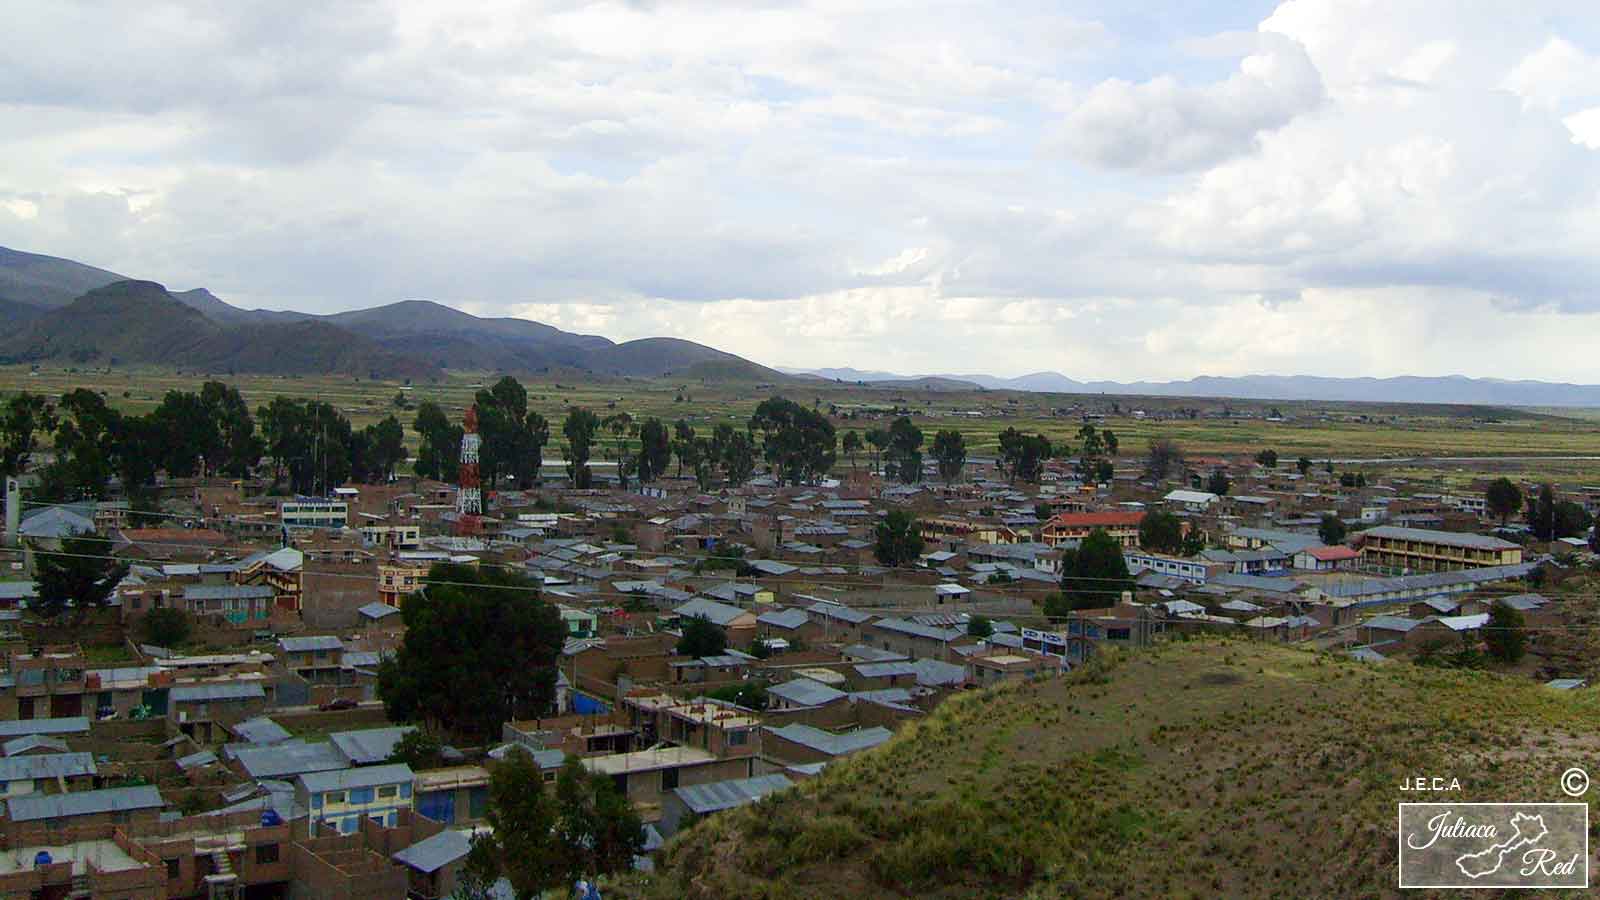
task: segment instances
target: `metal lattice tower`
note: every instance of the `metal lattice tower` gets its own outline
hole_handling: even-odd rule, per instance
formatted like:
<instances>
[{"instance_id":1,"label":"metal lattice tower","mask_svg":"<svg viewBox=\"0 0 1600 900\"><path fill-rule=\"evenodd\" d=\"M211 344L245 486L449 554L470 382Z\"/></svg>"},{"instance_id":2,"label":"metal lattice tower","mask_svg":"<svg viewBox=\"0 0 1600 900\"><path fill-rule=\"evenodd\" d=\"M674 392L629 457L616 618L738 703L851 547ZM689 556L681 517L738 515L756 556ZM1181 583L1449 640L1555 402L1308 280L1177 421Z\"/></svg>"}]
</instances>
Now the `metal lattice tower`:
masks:
<instances>
[{"instance_id":1,"label":"metal lattice tower","mask_svg":"<svg viewBox=\"0 0 1600 900\"><path fill-rule=\"evenodd\" d=\"M481 440L477 432L478 422L476 404L468 409L464 419L464 432L461 443L458 474L457 516L456 531L462 535L475 534L480 530L480 520L483 510L479 470L479 453Z\"/></svg>"}]
</instances>

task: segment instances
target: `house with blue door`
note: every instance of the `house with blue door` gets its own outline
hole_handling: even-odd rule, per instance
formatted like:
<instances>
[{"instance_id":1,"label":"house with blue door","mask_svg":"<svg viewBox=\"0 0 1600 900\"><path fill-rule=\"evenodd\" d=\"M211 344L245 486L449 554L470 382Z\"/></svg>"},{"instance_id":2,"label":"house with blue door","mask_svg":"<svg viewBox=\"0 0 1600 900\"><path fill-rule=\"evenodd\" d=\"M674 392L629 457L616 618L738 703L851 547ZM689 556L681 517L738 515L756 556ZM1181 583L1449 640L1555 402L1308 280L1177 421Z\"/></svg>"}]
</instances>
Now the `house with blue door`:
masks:
<instances>
[{"instance_id":1,"label":"house with blue door","mask_svg":"<svg viewBox=\"0 0 1600 900\"><path fill-rule=\"evenodd\" d=\"M356 833L363 816L388 827L397 825L399 810L412 810L414 773L407 764L393 764L301 774L295 780L295 801L309 811L310 836L345 835Z\"/></svg>"}]
</instances>

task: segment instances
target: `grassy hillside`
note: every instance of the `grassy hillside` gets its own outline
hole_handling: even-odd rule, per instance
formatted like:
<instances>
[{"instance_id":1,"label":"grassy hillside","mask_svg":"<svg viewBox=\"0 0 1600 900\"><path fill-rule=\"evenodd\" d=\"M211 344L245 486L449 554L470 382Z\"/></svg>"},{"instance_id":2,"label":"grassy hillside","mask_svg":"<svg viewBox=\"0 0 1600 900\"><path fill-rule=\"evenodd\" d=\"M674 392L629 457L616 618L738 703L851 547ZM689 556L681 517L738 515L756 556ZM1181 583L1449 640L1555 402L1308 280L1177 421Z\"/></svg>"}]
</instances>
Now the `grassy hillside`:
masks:
<instances>
[{"instance_id":1,"label":"grassy hillside","mask_svg":"<svg viewBox=\"0 0 1600 900\"><path fill-rule=\"evenodd\" d=\"M1397 801L1562 801L1557 779L1567 766L1593 760L1600 743L1592 727L1600 702L1595 692L1557 692L1529 682L1490 674L1424 669L1401 663L1372 666L1279 646L1195 640L1123 657L1053 682L1014 685L958 696L881 748L836 765L819 778L748 808L710 817L669 843L659 873L615 889L609 896L666 898L1011 897L1368 897L1394 892ZM1418 775L1458 777L1461 792L1420 796L1398 790L1403 778Z\"/></svg>"}]
</instances>

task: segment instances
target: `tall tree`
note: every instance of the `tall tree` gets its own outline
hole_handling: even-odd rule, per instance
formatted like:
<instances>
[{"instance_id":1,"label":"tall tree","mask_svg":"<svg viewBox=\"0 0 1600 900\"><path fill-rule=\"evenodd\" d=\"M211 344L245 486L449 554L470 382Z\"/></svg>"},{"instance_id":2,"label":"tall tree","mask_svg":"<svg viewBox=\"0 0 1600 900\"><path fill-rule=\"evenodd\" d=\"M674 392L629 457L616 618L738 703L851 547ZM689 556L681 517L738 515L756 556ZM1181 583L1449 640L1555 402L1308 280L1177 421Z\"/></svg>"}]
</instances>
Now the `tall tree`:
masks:
<instances>
[{"instance_id":1,"label":"tall tree","mask_svg":"<svg viewBox=\"0 0 1600 900\"><path fill-rule=\"evenodd\" d=\"M754 472L756 463L756 447L753 437L747 432L734 431L730 430L723 447L720 460L724 476L728 483L735 486L741 485L751 477Z\"/></svg>"},{"instance_id":2,"label":"tall tree","mask_svg":"<svg viewBox=\"0 0 1600 900\"><path fill-rule=\"evenodd\" d=\"M672 450L678 461L678 477L683 478L685 469L694 472L698 463L699 449L695 430L685 419L680 419L673 426Z\"/></svg>"},{"instance_id":3,"label":"tall tree","mask_svg":"<svg viewBox=\"0 0 1600 900\"><path fill-rule=\"evenodd\" d=\"M1184 536L1181 519L1173 513L1158 510L1146 513L1139 525L1139 544L1143 549L1172 554L1180 553L1184 548Z\"/></svg>"},{"instance_id":4,"label":"tall tree","mask_svg":"<svg viewBox=\"0 0 1600 900\"><path fill-rule=\"evenodd\" d=\"M888 512L878 523L875 530L875 556L880 564L892 567L906 566L916 562L922 552L924 545L918 522L907 511L895 509Z\"/></svg>"},{"instance_id":5,"label":"tall tree","mask_svg":"<svg viewBox=\"0 0 1600 900\"><path fill-rule=\"evenodd\" d=\"M155 443L146 450L171 477L187 478L199 473L202 457L209 468L218 469L224 464L224 440L218 422L199 394L173 390L167 393L162 402L149 416L151 436Z\"/></svg>"},{"instance_id":6,"label":"tall tree","mask_svg":"<svg viewBox=\"0 0 1600 900\"><path fill-rule=\"evenodd\" d=\"M1081 542L1078 548L1068 548L1063 552L1061 590L1069 609L1102 608L1116 605L1122 592L1134 590L1134 582L1129 573L1120 544L1103 529L1094 528Z\"/></svg>"},{"instance_id":7,"label":"tall tree","mask_svg":"<svg viewBox=\"0 0 1600 900\"><path fill-rule=\"evenodd\" d=\"M430 399L418 404L412 427L420 437L418 457L414 469L416 476L450 482L455 481L458 472L460 445L464 429L459 425L453 424L439 404Z\"/></svg>"},{"instance_id":8,"label":"tall tree","mask_svg":"<svg viewBox=\"0 0 1600 900\"><path fill-rule=\"evenodd\" d=\"M1273 469L1277 469L1279 458L1275 450L1268 448L1257 453L1255 457L1255 461L1264 468Z\"/></svg>"},{"instance_id":9,"label":"tall tree","mask_svg":"<svg viewBox=\"0 0 1600 900\"><path fill-rule=\"evenodd\" d=\"M1175 472L1183 470L1184 452L1176 442L1169 438L1155 438L1149 442L1146 460L1146 473L1149 477L1159 480L1167 477Z\"/></svg>"},{"instance_id":10,"label":"tall tree","mask_svg":"<svg viewBox=\"0 0 1600 900\"><path fill-rule=\"evenodd\" d=\"M87 389L79 388L64 394L57 406L57 425L54 438L56 461L47 470L43 479L46 495L64 499L101 496L108 479L116 472L116 445L121 422L121 414L108 406L100 395Z\"/></svg>"},{"instance_id":11,"label":"tall tree","mask_svg":"<svg viewBox=\"0 0 1600 900\"><path fill-rule=\"evenodd\" d=\"M557 828L557 812L555 804L547 792L540 767L522 747L514 745L491 771L488 802L485 818L490 828L481 837L483 844L477 859L469 859L469 869L489 870L490 880L503 875L509 882L517 900L536 900L546 889L561 886L564 881L563 863L567 855Z\"/></svg>"},{"instance_id":12,"label":"tall tree","mask_svg":"<svg viewBox=\"0 0 1600 900\"><path fill-rule=\"evenodd\" d=\"M26 470L41 433L52 433L57 425L53 403L46 396L22 392L6 401L0 409L0 477L18 475Z\"/></svg>"},{"instance_id":13,"label":"tall tree","mask_svg":"<svg viewBox=\"0 0 1600 900\"><path fill-rule=\"evenodd\" d=\"M1541 486L1537 496L1528 503L1528 521L1532 532L1539 541L1553 541L1567 537L1575 537L1586 534L1592 519L1579 503L1556 496L1551 484L1547 483Z\"/></svg>"},{"instance_id":14,"label":"tall tree","mask_svg":"<svg viewBox=\"0 0 1600 900\"><path fill-rule=\"evenodd\" d=\"M555 607L540 598L537 584L505 569L441 565L430 570L426 587L406 599L401 610L406 631L399 651L380 666L378 686L388 717L395 721L425 721L445 731L478 740L497 740L504 720L548 715L555 698L556 662L566 634Z\"/></svg>"},{"instance_id":15,"label":"tall tree","mask_svg":"<svg viewBox=\"0 0 1600 900\"><path fill-rule=\"evenodd\" d=\"M1045 436L1041 434L1031 436L1023 434L1013 427L1009 427L999 435L1000 465L1010 481L1038 482L1042 474L1044 461L1050 457L1053 449Z\"/></svg>"},{"instance_id":16,"label":"tall tree","mask_svg":"<svg viewBox=\"0 0 1600 900\"><path fill-rule=\"evenodd\" d=\"M640 427L640 452L637 472L640 483L647 483L664 473L672 458L672 441L667 428L659 419L653 417L646 420Z\"/></svg>"},{"instance_id":17,"label":"tall tree","mask_svg":"<svg viewBox=\"0 0 1600 900\"><path fill-rule=\"evenodd\" d=\"M89 609L103 607L116 586L128 572L128 566L111 557L111 541L91 534L62 537L56 550L36 545L32 548L36 564L37 598L30 604L32 611L44 618L55 618L71 606L81 618Z\"/></svg>"},{"instance_id":18,"label":"tall tree","mask_svg":"<svg viewBox=\"0 0 1600 900\"><path fill-rule=\"evenodd\" d=\"M1325 513L1321 518L1318 530L1319 537L1323 544L1329 546L1336 546L1344 542L1347 535L1347 527L1340 517L1332 513Z\"/></svg>"},{"instance_id":19,"label":"tall tree","mask_svg":"<svg viewBox=\"0 0 1600 900\"><path fill-rule=\"evenodd\" d=\"M890 441L888 432L882 429L874 428L868 430L865 435L865 442L873 447L873 472L876 476L882 472L881 463L882 451L888 447Z\"/></svg>"},{"instance_id":20,"label":"tall tree","mask_svg":"<svg viewBox=\"0 0 1600 900\"><path fill-rule=\"evenodd\" d=\"M1296 466L1301 476L1305 476L1313 466L1312 460L1305 456L1300 456L1296 463Z\"/></svg>"},{"instance_id":21,"label":"tall tree","mask_svg":"<svg viewBox=\"0 0 1600 900\"><path fill-rule=\"evenodd\" d=\"M392 413L378 423L366 427L363 431L363 441L365 453L364 480L386 480L394 475L396 467L405 460L404 429Z\"/></svg>"},{"instance_id":22,"label":"tall tree","mask_svg":"<svg viewBox=\"0 0 1600 900\"><path fill-rule=\"evenodd\" d=\"M843 435L841 441L841 449L849 461L853 471L856 467L856 455L862 450L863 444L860 433L852 429Z\"/></svg>"},{"instance_id":23,"label":"tall tree","mask_svg":"<svg viewBox=\"0 0 1600 900\"><path fill-rule=\"evenodd\" d=\"M1524 654L1527 640L1524 615L1521 611L1502 602L1495 602L1490 608L1488 620L1483 630L1483 640L1490 655L1508 665L1513 665L1520 661Z\"/></svg>"},{"instance_id":24,"label":"tall tree","mask_svg":"<svg viewBox=\"0 0 1600 900\"><path fill-rule=\"evenodd\" d=\"M591 457L591 449L594 436L600 425L600 419L595 413L583 407L573 406L569 410L563 426L563 434L567 440L565 451L567 462L567 473L575 488L586 489L592 485L592 474L588 464Z\"/></svg>"},{"instance_id":25,"label":"tall tree","mask_svg":"<svg viewBox=\"0 0 1600 900\"><path fill-rule=\"evenodd\" d=\"M610 776L588 772L576 756L568 756L557 779L555 794L556 821L555 828L562 850L562 884L573 884L579 879L630 870L635 856L642 852L645 834L641 817Z\"/></svg>"},{"instance_id":26,"label":"tall tree","mask_svg":"<svg viewBox=\"0 0 1600 900\"><path fill-rule=\"evenodd\" d=\"M236 388L217 381L207 381L201 388L200 399L216 427L221 441L220 458L207 457L207 467L232 477L245 477L260 460L263 448L248 406Z\"/></svg>"},{"instance_id":27,"label":"tall tree","mask_svg":"<svg viewBox=\"0 0 1600 900\"><path fill-rule=\"evenodd\" d=\"M791 484L814 483L830 471L835 463L836 434L832 423L821 413L782 397L772 397L757 406L749 422L749 431L761 434L763 455L780 482Z\"/></svg>"},{"instance_id":28,"label":"tall tree","mask_svg":"<svg viewBox=\"0 0 1600 900\"><path fill-rule=\"evenodd\" d=\"M891 474L903 483L908 484L920 482L922 475L922 457L921 448L924 437L922 431L915 426L908 417L901 416L892 423L889 431L890 439L889 453Z\"/></svg>"},{"instance_id":29,"label":"tall tree","mask_svg":"<svg viewBox=\"0 0 1600 900\"><path fill-rule=\"evenodd\" d=\"M1503 527L1511 516L1523 507L1523 496L1519 487L1507 478L1501 477L1490 483L1485 493L1486 512L1500 520Z\"/></svg>"},{"instance_id":30,"label":"tall tree","mask_svg":"<svg viewBox=\"0 0 1600 900\"><path fill-rule=\"evenodd\" d=\"M955 429L937 431L931 447L931 452L937 462L940 476L947 484L959 478L966 460L966 448L963 434Z\"/></svg>"},{"instance_id":31,"label":"tall tree","mask_svg":"<svg viewBox=\"0 0 1600 900\"><path fill-rule=\"evenodd\" d=\"M693 616L682 622L681 635L675 648L678 655L699 658L722 655L728 644L726 632L704 616Z\"/></svg>"},{"instance_id":32,"label":"tall tree","mask_svg":"<svg viewBox=\"0 0 1600 900\"><path fill-rule=\"evenodd\" d=\"M1225 496L1231 488L1231 482L1226 473L1219 469L1214 469L1208 477L1206 484L1206 490L1219 496Z\"/></svg>"}]
</instances>

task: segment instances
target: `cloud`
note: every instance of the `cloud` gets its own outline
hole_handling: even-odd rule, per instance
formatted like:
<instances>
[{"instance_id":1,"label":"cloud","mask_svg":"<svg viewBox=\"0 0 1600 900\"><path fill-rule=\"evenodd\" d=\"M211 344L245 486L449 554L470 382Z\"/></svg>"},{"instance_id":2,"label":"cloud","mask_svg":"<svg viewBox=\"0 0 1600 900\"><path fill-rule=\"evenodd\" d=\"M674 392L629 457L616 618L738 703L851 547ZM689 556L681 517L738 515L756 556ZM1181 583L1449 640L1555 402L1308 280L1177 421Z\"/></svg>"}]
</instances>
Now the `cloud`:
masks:
<instances>
[{"instance_id":1,"label":"cloud","mask_svg":"<svg viewBox=\"0 0 1600 900\"><path fill-rule=\"evenodd\" d=\"M1162 172L1189 171L1252 151L1260 134L1280 127L1320 104L1323 94L1319 75L1301 46L1277 35L1263 34L1254 38L1255 46L1229 78L1213 84L1188 85L1169 75L1136 84L1113 78L1094 86L1061 125L1059 140L1069 155L1094 165Z\"/></svg>"},{"instance_id":2,"label":"cloud","mask_svg":"<svg viewBox=\"0 0 1600 900\"><path fill-rule=\"evenodd\" d=\"M956 352L967 369L1010 374L1053 368L1081 378L1185 377L1196 373L1462 371L1600 381L1600 362L1580 344L1600 306L1592 248L1600 242L1599 36L1550 0L1503 6L1440 0L1287 0L1255 25L1206 7L1163 19L1160 32L1110 0L1071 5L1021 0L999 15L977 0L837 2L491 2L462 5L380 0L328 9L168 1L136 5L0 1L8 26L0 84L0 244L62 255L181 288L204 286L241 305L330 311L418 297L622 339L658 334L699 339L766 363L941 371Z\"/></svg>"}]
</instances>

